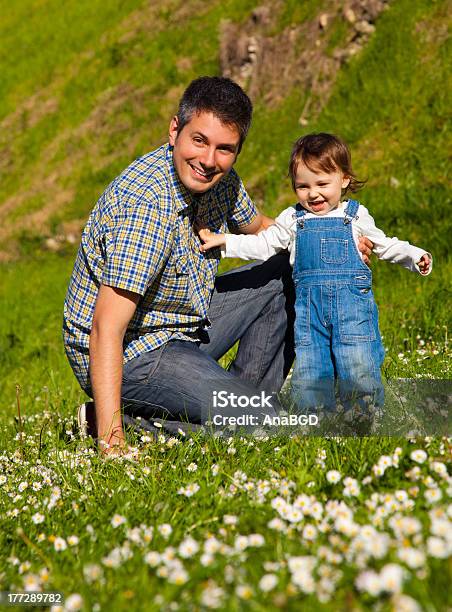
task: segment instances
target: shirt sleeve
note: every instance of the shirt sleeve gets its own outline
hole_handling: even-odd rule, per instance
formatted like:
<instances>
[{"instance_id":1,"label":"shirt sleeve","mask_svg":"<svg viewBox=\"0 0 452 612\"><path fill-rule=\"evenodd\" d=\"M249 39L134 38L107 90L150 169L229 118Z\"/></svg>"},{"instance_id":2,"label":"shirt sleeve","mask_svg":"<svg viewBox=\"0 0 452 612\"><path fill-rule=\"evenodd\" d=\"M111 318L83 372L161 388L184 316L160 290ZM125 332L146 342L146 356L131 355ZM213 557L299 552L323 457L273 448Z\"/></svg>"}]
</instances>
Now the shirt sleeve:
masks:
<instances>
[{"instance_id":1,"label":"shirt sleeve","mask_svg":"<svg viewBox=\"0 0 452 612\"><path fill-rule=\"evenodd\" d=\"M226 244L223 252L225 257L236 257L248 260L266 260L280 251L290 247L295 238L295 222L293 218L294 209L291 207L281 213L275 220L275 224L262 231L257 234L226 234Z\"/></svg>"},{"instance_id":2,"label":"shirt sleeve","mask_svg":"<svg viewBox=\"0 0 452 612\"><path fill-rule=\"evenodd\" d=\"M373 242L374 246L373 251L379 259L398 264L406 268L411 271L420 273L424 276L430 274L432 267L432 255L426 251L409 243L410 242L400 240L396 237L387 237L383 231L375 226L375 222L366 207L360 205L358 213L358 219L353 223L356 223L359 235L367 237ZM430 260L430 267L426 274L422 274L417 264L426 253Z\"/></svg>"},{"instance_id":3,"label":"shirt sleeve","mask_svg":"<svg viewBox=\"0 0 452 612\"><path fill-rule=\"evenodd\" d=\"M230 231L237 231L241 228L250 224L258 216L258 210L248 194L241 180L235 171L231 170L228 179L228 185L227 196L229 203L229 215L227 220L227 224Z\"/></svg>"},{"instance_id":4,"label":"shirt sleeve","mask_svg":"<svg viewBox=\"0 0 452 612\"><path fill-rule=\"evenodd\" d=\"M147 289L163 268L168 257L171 243L170 236L170 223L164 223L160 217L157 205L143 198L132 206L125 208L123 215L106 234L106 260L101 281L105 285L126 290L144 295Z\"/></svg>"}]
</instances>

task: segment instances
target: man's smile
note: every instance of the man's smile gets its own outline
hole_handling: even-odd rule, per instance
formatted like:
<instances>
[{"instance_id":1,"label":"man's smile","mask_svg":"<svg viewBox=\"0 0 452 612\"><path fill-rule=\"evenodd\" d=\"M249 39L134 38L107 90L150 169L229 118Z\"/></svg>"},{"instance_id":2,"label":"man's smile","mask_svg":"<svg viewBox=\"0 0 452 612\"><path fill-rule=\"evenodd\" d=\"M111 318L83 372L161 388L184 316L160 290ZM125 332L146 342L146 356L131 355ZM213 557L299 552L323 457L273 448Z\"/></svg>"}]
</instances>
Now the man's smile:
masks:
<instances>
[{"instance_id":1,"label":"man's smile","mask_svg":"<svg viewBox=\"0 0 452 612\"><path fill-rule=\"evenodd\" d=\"M210 180L213 178L213 177L217 172L214 170L207 172L201 168L189 162L187 162L190 167L196 176L197 176L203 179Z\"/></svg>"}]
</instances>

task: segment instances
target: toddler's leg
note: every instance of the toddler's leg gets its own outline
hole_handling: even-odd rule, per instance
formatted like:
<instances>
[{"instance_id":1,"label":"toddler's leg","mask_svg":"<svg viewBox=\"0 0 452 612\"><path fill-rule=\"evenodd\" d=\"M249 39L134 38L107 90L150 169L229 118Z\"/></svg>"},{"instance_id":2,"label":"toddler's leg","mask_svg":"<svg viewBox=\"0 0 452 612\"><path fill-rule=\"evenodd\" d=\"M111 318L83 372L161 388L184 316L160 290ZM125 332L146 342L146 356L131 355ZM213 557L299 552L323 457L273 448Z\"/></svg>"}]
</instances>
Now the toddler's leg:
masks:
<instances>
[{"instance_id":1,"label":"toddler's leg","mask_svg":"<svg viewBox=\"0 0 452 612\"><path fill-rule=\"evenodd\" d=\"M293 400L298 408L302 413L315 412L320 408L329 411L335 411L334 372L330 349L331 339L331 326L325 323L324 310L322 306L322 292L321 287L314 286L300 288L297 294L296 305L295 339L296 343L296 359L291 383Z\"/></svg>"},{"instance_id":2,"label":"toddler's leg","mask_svg":"<svg viewBox=\"0 0 452 612\"><path fill-rule=\"evenodd\" d=\"M296 348L296 358L291 383L291 391L292 399L297 409L304 414L315 413L319 410L335 411L334 371L329 352L329 343L322 345L308 347L304 346Z\"/></svg>"},{"instance_id":3,"label":"toddler's leg","mask_svg":"<svg viewBox=\"0 0 452 612\"><path fill-rule=\"evenodd\" d=\"M384 392L381 379L380 369L382 362L379 342L373 341L351 344L333 344L333 348L340 401L346 410L357 408L364 414L368 414L370 406L382 407L384 399Z\"/></svg>"},{"instance_id":4,"label":"toddler's leg","mask_svg":"<svg viewBox=\"0 0 452 612\"><path fill-rule=\"evenodd\" d=\"M384 357L384 349L382 344L378 326L378 313L371 288L352 283L348 285L339 287L337 291L337 304L336 315L333 326L332 347L341 402L347 410L357 406L361 412L367 414L370 405L378 407L383 405L384 395L380 370Z\"/></svg>"}]
</instances>

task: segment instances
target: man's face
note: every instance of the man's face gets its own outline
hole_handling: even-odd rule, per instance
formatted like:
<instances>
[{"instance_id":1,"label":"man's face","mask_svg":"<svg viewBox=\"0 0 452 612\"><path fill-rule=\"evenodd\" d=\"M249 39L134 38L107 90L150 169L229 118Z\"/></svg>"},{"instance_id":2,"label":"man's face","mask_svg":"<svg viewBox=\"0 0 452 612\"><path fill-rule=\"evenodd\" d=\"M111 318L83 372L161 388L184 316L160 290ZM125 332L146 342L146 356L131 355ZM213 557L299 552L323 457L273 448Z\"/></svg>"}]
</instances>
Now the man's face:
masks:
<instances>
[{"instance_id":1,"label":"man's face","mask_svg":"<svg viewBox=\"0 0 452 612\"><path fill-rule=\"evenodd\" d=\"M239 150L240 136L236 126L224 124L210 112L202 112L193 115L192 119L185 125L179 134L177 134L178 118L174 117L170 123L169 136L169 142L173 147L173 160L178 176L185 187L192 193L204 193L217 184L231 169L236 160Z\"/></svg>"}]
</instances>

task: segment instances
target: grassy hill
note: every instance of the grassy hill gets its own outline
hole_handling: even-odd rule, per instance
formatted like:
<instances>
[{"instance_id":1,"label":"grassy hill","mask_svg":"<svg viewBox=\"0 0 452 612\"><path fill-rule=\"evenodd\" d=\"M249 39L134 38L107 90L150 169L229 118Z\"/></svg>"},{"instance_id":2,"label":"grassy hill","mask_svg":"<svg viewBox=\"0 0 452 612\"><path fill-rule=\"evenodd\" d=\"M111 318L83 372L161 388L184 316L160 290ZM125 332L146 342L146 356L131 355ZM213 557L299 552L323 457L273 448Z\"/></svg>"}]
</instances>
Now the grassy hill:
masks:
<instances>
[{"instance_id":1,"label":"grassy hill","mask_svg":"<svg viewBox=\"0 0 452 612\"><path fill-rule=\"evenodd\" d=\"M199 74L219 74L221 34L225 19L238 31L250 31L251 15L258 2L229 0L205 3L174 0L157 3L129 1L60 3L28 0L10 7L0 26L3 52L0 58L0 234L1 282L0 361L5 402L13 401L15 384L20 383L31 400L44 385L65 399L77 392L63 357L59 332L62 302L75 251L74 241L101 191L132 159L164 142L168 121L186 84ZM382 329L389 351L386 365L388 374L429 373L445 377L449 285L447 161L448 94L450 89L450 49L447 2L395 0L375 20L376 29L359 53L330 74L322 73L322 65L351 40L351 26L344 18L341 4L334 1L272 2L269 21L257 30L277 54L282 49L288 60L284 70L264 67L263 81L271 91L256 86L254 124L237 166L251 194L265 213L275 215L294 198L285 172L291 144L302 133L317 130L336 131L350 143L357 173L369 180L360 197L386 232L428 248L435 256L434 273L426 280L386 264L373 264ZM313 40L321 41L313 69L298 70L297 60ZM317 90L306 85L302 75L309 74L312 83L318 72L326 85ZM46 251L46 239L55 236L60 239L58 252ZM295 31L292 55L286 52L289 33ZM328 13L328 27L319 28L319 16ZM311 111L300 126L300 116L308 106Z\"/></svg>"}]
</instances>

